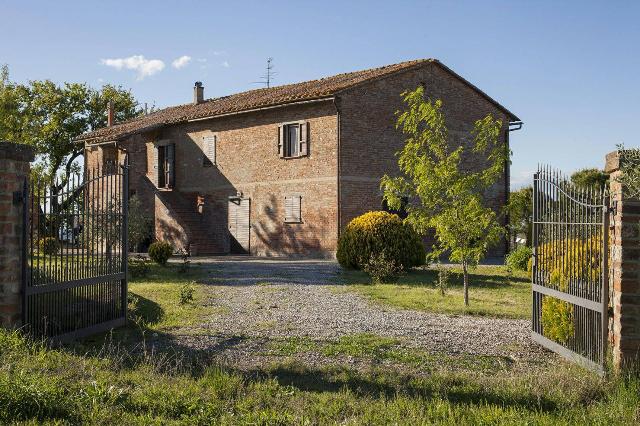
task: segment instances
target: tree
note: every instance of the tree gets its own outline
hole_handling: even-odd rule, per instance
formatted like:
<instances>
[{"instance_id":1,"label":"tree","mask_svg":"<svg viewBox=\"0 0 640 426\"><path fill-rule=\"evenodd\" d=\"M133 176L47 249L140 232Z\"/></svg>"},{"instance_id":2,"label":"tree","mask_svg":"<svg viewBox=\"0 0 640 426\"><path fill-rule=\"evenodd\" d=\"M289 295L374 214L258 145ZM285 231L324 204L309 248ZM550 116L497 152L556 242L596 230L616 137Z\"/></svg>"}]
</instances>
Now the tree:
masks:
<instances>
[{"instance_id":1,"label":"tree","mask_svg":"<svg viewBox=\"0 0 640 426\"><path fill-rule=\"evenodd\" d=\"M67 209L76 201L76 197L70 197L60 204L57 195L64 190L72 174L80 172L80 167L76 161L83 153L84 147L82 143L75 142L75 138L85 132L106 126L106 108L109 101L114 103L117 121L134 117L140 113L137 102L131 93L121 87L106 85L99 90L95 90L84 83L66 83L59 85L49 80L31 81L27 85L13 83L9 79L8 67L4 65L0 73L0 140L4 140L31 145L36 151L36 162L32 168L32 175L47 184L51 202L50 208L52 213L58 213ZM57 230L49 230L56 236Z\"/></svg>"},{"instance_id":2,"label":"tree","mask_svg":"<svg viewBox=\"0 0 640 426\"><path fill-rule=\"evenodd\" d=\"M402 95L407 108L399 114L396 126L407 136L405 146L397 154L401 177L384 176L381 181L384 197L390 207L400 209L403 197L409 197L407 221L423 234L430 229L434 229L437 242L430 257L437 257L448 251L450 260L462 263L464 280L464 303L468 307L469 268L477 265L485 255L490 246L497 243L504 231L498 222L496 212L483 205L483 193L501 177L510 154L499 138L503 123L489 115L475 122L470 142L456 147L451 147L442 107L442 101L425 99L423 86ZM462 158L467 155L486 159L485 165L480 170L473 172L462 168Z\"/></svg>"},{"instance_id":3,"label":"tree","mask_svg":"<svg viewBox=\"0 0 640 426\"><path fill-rule=\"evenodd\" d=\"M608 184L609 178L608 174L596 168L584 168L586 169L579 170L573 173L570 178L572 183L578 188L588 190L596 190L600 191Z\"/></svg>"},{"instance_id":4,"label":"tree","mask_svg":"<svg viewBox=\"0 0 640 426\"><path fill-rule=\"evenodd\" d=\"M533 204L532 196L533 194L533 188L530 185L517 191L511 192L507 209L509 216L509 230L515 247L515 240L518 235L524 236L526 246L530 247L532 242L531 239L532 226Z\"/></svg>"},{"instance_id":5,"label":"tree","mask_svg":"<svg viewBox=\"0 0 640 426\"><path fill-rule=\"evenodd\" d=\"M138 196L135 195L130 198L129 203L128 230L129 243L131 251L138 251L139 246L146 241L150 240L153 228L153 219L148 214L144 207L142 202Z\"/></svg>"}]
</instances>

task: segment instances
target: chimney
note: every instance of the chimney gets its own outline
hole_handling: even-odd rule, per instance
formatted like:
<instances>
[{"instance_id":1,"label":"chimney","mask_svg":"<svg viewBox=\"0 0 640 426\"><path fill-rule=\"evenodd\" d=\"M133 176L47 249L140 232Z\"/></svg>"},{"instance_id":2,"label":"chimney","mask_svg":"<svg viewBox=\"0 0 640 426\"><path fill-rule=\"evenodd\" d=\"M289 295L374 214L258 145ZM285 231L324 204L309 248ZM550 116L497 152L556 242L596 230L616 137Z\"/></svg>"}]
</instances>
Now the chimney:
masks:
<instances>
[{"instance_id":1,"label":"chimney","mask_svg":"<svg viewBox=\"0 0 640 426\"><path fill-rule=\"evenodd\" d=\"M204 100L204 87L202 86L202 82L196 81L194 87L194 96L193 103L196 104L202 103Z\"/></svg>"},{"instance_id":2,"label":"chimney","mask_svg":"<svg viewBox=\"0 0 640 426\"><path fill-rule=\"evenodd\" d=\"M107 111L107 127L111 127L114 123L114 116L115 114L113 102L111 101L108 102Z\"/></svg>"}]
</instances>

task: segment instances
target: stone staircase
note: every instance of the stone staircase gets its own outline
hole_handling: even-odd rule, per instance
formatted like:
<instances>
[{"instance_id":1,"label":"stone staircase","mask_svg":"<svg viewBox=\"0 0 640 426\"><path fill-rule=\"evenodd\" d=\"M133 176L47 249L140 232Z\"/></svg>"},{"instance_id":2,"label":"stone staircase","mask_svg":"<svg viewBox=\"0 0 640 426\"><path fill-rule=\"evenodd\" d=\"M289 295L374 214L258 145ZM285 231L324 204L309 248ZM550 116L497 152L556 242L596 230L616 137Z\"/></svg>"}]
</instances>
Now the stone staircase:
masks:
<instances>
[{"instance_id":1,"label":"stone staircase","mask_svg":"<svg viewBox=\"0 0 640 426\"><path fill-rule=\"evenodd\" d=\"M205 255L218 254L222 253L222 249L211 231L211 225L205 221L203 216L197 212L197 194L193 193L183 193L176 191L157 191L158 196L163 203L170 211L171 215L185 231L191 255Z\"/></svg>"}]
</instances>

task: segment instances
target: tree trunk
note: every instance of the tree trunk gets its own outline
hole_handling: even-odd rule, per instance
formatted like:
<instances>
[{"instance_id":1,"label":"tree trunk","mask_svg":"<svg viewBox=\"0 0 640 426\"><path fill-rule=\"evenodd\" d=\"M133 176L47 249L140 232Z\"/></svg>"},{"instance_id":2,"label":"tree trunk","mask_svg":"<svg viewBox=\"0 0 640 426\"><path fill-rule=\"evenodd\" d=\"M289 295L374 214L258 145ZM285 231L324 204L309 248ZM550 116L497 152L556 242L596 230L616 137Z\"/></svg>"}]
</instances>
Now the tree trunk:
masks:
<instances>
[{"instance_id":1,"label":"tree trunk","mask_svg":"<svg viewBox=\"0 0 640 426\"><path fill-rule=\"evenodd\" d=\"M468 273L467 264L464 260L462 263L463 269L463 274L464 294L464 304L465 306L469 306L468 290Z\"/></svg>"}]
</instances>

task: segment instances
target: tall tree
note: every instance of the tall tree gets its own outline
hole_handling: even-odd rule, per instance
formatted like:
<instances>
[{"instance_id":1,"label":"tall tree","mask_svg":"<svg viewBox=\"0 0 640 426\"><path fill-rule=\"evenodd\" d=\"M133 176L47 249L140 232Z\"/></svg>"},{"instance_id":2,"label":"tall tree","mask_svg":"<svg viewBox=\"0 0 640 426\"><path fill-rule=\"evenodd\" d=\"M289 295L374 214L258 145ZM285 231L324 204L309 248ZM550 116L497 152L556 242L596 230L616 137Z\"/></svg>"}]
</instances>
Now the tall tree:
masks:
<instances>
[{"instance_id":1,"label":"tall tree","mask_svg":"<svg viewBox=\"0 0 640 426\"><path fill-rule=\"evenodd\" d=\"M84 147L82 143L75 142L75 138L85 132L106 126L106 108L109 101L113 101L116 112L116 120L123 120L136 116L141 112L136 101L131 92L120 87L106 85L97 91L84 83L66 83L59 85L49 80L31 81L27 84L19 84L10 82L8 68L5 64L1 69L0 80L0 140L4 140L31 145L36 151L36 162L32 168L32 174L47 183L51 202L50 207L53 214L62 211L75 201L74 197L67 198L64 204L59 204L57 195L65 188L72 173L79 171L80 167L76 161L83 153Z\"/></svg>"},{"instance_id":2,"label":"tall tree","mask_svg":"<svg viewBox=\"0 0 640 426\"><path fill-rule=\"evenodd\" d=\"M572 183L581 189L594 190L600 191L608 184L609 178L608 174L596 168L584 168L586 169L579 170L573 173L570 178Z\"/></svg>"},{"instance_id":3,"label":"tall tree","mask_svg":"<svg viewBox=\"0 0 640 426\"><path fill-rule=\"evenodd\" d=\"M83 145L73 139L85 132L106 126L106 108L109 101L114 103L116 114L116 122L137 116L141 111L131 92L120 87L106 85L97 91L84 83L66 83L59 85L49 80L31 81L27 85L12 83L9 78L8 66L4 65L1 70L0 79L0 139L32 145L35 149L43 178L50 181L57 177L64 183L73 169L75 160L83 154Z\"/></svg>"},{"instance_id":4,"label":"tall tree","mask_svg":"<svg viewBox=\"0 0 640 426\"><path fill-rule=\"evenodd\" d=\"M447 252L451 261L462 263L464 282L464 302L468 307L469 268L478 264L486 254L489 247L499 241L504 230L498 222L496 212L483 204L483 193L501 178L510 153L500 141L502 123L489 115L475 122L469 145L451 146L443 112L441 100L424 99L424 88L420 87L413 91L402 93L407 108L400 113L396 125L407 137L405 145L397 154L401 177L384 176L381 181L384 197L391 208L397 209L401 207L403 197L409 197L407 221L423 234L430 229L434 229L437 242L430 256L435 257ZM484 167L476 171L465 170L461 165L462 158L467 155L486 159Z\"/></svg>"}]
</instances>

